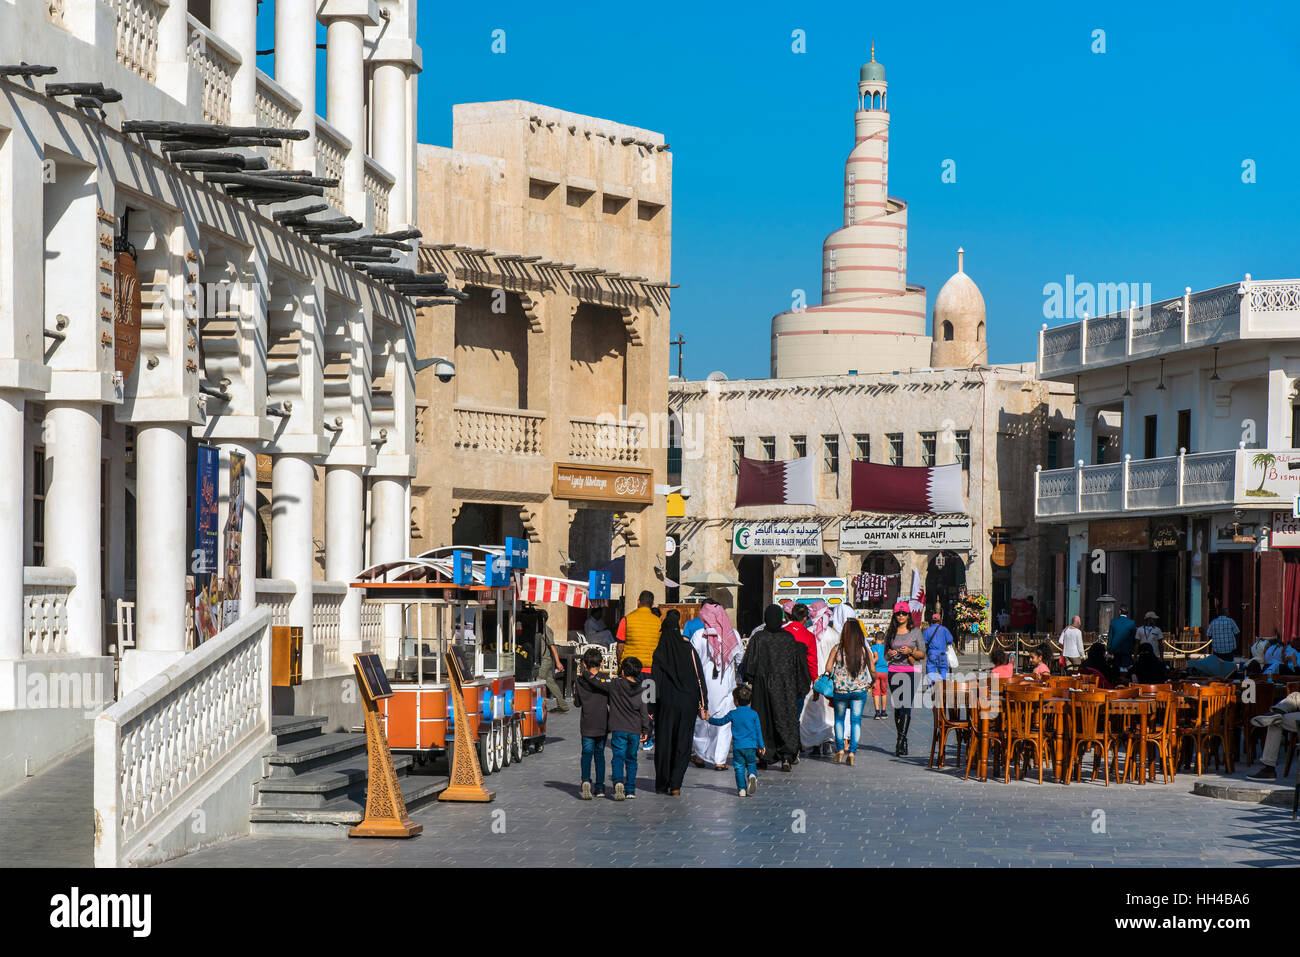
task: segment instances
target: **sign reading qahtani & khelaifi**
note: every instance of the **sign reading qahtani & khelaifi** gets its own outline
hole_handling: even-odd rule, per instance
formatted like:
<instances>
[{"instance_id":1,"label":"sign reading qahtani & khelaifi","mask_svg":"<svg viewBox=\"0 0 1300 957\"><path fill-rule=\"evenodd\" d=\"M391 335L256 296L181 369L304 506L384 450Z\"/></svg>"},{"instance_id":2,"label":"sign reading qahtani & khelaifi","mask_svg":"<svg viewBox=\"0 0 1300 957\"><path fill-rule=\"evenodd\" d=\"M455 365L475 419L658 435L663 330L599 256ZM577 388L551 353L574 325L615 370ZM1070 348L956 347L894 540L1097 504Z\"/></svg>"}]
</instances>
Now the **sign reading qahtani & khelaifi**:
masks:
<instances>
[{"instance_id":1,"label":"sign reading qahtani & khelaifi","mask_svg":"<svg viewBox=\"0 0 1300 957\"><path fill-rule=\"evenodd\" d=\"M821 554L823 549L821 524L814 522L787 522L766 521L762 522L737 523L733 526L732 543L732 553L742 555L806 555Z\"/></svg>"}]
</instances>

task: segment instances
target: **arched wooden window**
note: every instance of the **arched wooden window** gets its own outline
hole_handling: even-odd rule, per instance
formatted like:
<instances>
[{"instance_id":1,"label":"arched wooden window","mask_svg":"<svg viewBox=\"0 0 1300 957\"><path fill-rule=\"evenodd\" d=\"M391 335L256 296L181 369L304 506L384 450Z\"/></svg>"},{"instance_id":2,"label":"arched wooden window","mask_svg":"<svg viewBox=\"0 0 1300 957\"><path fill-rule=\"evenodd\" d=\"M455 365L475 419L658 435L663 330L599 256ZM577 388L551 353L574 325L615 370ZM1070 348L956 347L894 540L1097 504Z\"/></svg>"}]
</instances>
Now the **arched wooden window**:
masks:
<instances>
[{"instance_id":1,"label":"arched wooden window","mask_svg":"<svg viewBox=\"0 0 1300 957\"><path fill-rule=\"evenodd\" d=\"M951 322L945 320L942 325L943 341L952 341L954 338L954 329Z\"/></svg>"}]
</instances>

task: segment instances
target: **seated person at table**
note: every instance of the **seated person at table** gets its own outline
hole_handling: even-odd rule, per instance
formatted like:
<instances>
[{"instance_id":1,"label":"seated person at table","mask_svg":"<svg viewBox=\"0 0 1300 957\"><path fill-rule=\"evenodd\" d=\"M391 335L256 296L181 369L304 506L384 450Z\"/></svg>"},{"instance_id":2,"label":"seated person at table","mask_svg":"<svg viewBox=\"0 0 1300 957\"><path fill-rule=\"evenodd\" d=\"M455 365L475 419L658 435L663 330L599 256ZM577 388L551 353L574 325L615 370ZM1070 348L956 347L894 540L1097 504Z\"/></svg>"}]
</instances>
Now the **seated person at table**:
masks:
<instances>
[{"instance_id":1,"label":"seated person at table","mask_svg":"<svg viewBox=\"0 0 1300 957\"><path fill-rule=\"evenodd\" d=\"M1133 677L1138 684L1162 684L1166 679L1166 669L1164 664L1155 654L1149 644L1144 644L1140 646L1133 672Z\"/></svg>"},{"instance_id":2,"label":"seated person at table","mask_svg":"<svg viewBox=\"0 0 1300 957\"><path fill-rule=\"evenodd\" d=\"M1236 672L1236 665L1234 661L1225 661L1216 655L1212 654L1189 660L1187 665L1189 673L1213 677L1226 677Z\"/></svg>"},{"instance_id":3,"label":"seated person at table","mask_svg":"<svg viewBox=\"0 0 1300 957\"><path fill-rule=\"evenodd\" d=\"M1007 654L1003 649L995 647L990 654L990 661L993 666L990 676L1001 679L1006 679L1012 677L1013 673L1013 667L1009 659Z\"/></svg>"},{"instance_id":4,"label":"seated person at table","mask_svg":"<svg viewBox=\"0 0 1300 957\"><path fill-rule=\"evenodd\" d=\"M1291 675L1300 674L1300 659L1295 648L1284 643L1279 634L1276 630L1273 638L1269 639L1267 644L1263 650L1263 673L1270 675L1278 674L1283 675Z\"/></svg>"},{"instance_id":5,"label":"seated person at table","mask_svg":"<svg viewBox=\"0 0 1300 957\"><path fill-rule=\"evenodd\" d=\"M1257 727L1267 727L1263 751L1261 758L1262 764L1260 770L1248 775L1247 779L1257 781L1272 781L1277 779L1276 768L1280 754L1283 732L1287 731L1293 734L1300 734L1300 692L1293 692L1274 705L1267 713L1254 717L1251 722Z\"/></svg>"},{"instance_id":6,"label":"seated person at table","mask_svg":"<svg viewBox=\"0 0 1300 957\"><path fill-rule=\"evenodd\" d=\"M1031 671L1034 675L1041 676L1050 674L1051 670L1045 659L1047 654L1046 646L1040 645L1029 650L1029 658L1031 667Z\"/></svg>"},{"instance_id":7,"label":"seated person at table","mask_svg":"<svg viewBox=\"0 0 1300 957\"><path fill-rule=\"evenodd\" d=\"M1106 661L1104 645L1098 640L1090 646L1080 669L1080 675L1096 675L1098 679L1098 687L1102 689L1111 689L1115 687L1115 672L1111 665Z\"/></svg>"}]
</instances>

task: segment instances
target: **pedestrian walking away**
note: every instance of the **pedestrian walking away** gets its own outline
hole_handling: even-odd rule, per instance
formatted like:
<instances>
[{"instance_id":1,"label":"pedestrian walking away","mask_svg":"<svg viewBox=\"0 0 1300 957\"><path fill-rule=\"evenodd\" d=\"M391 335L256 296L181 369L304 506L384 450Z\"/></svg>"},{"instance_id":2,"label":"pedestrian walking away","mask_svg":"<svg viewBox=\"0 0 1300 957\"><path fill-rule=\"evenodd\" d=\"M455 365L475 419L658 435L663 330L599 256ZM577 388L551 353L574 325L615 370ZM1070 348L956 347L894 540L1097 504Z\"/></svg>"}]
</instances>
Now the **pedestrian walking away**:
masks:
<instances>
[{"instance_id":1,"label":"pedestrian walking away","mask_svg":"<svg viewBox=\"0 0 1300 957\"><path fill-rule=\"evenodd\" d=\"M704 668L692 645L680 632L680 613L673 609L665 615L651 670L654 684L656 736L654 761L656 792L679 796L689 762L696 718L707 718L706 691L703 678Z\"/></svg>"},{"instance_id":2,"label":"pedestrian walking away","mask_svg":"<svg viewBox=\"0 0 1300 957\"><path fill-rule=\"evenodd\" d=\"M604 655L597 649L591 648L584 653L574 696L574 703L580 709L581 765L581 796L585 801L605 794L605 751L609 719L609 696L607 682L599 677ZM592 684L599 684L602 690L589 690ZM591 775L593 764L595 769L594 781Z\"/></svg>"},{"instance_id":3,"label":"pedestrian walking away","mask_svg":"<svg viewBox=\"0 0 1300 957\"><path fill-rule=\"evenodd\" d=\"M646 702L646 692L643 686L641 662L636 657L626 657L619 663L619 677L607 683L592 680L585 676L580 676L579 681L585 692L607 696L609 700L608 727L612 752L612 777L614 789L614 801L635 798L639 750L639 743L646 740L650 727L650 718Z\"/></svg>"},{"instance_id":4,"label":"pedestrian walking away","mask_svg":"<svg viewBox=\"0 0 1300 957\"><path fill-rule=\"evenodd\" d=\"M734 767L739 797L752 796L757 786L757 758L766 750L758 716L749 705L753 696L749 685L739 685L732 693L732 708L721 716L707 715L707 721L711 726L727 728L731 733L734 744Z\"/></svg>"},{"instance_id":5,"label":"pedestrian walking away","mask_svg":"<svg viewBox=\"0 0 1300 957\"><path fill-rule=\"evenodd\" d=\"M738 683L738 668L744 653L739 637L722 605L711 599L704 602L697 617L687 624L684 631L703 666L707 708L711 716L718 717L726 714L734 704L732 694ZM729 725L697 719L694 727L692 760L697 766L725 770L732 745L732 732Z\"/></svg>"},{"instance_id":6,"label":"pedestrian walking away","mask_svg":"<svg viewBox=\"0 0 1300 957\"><path fill-rule=\"evenodd\" d=\"M862 714L866 699L875 681L875 672L872 655L866 643L861 624L855 619L849 619L843 627L840 642L830 654L826 671L833 684L835 762L853 765L859 741Z\"/></svg>"},{"instance_id":7,"label":"pedestrian walking away","mask_svg":"<svg viewBox=\"0 0 1300 957\"><path fill-rule=\"evenodd\" d=\"M556 675L564 675L564 666L560 662L556 651L554 635L548 623L549 616L545 610L540 610L539 615L542 625L542 633L544 648L539 665L539 677L544 681L549 692L558 701L553 711L563 713L569 710L562 688L556 679Z\"/></svg>"},{"instance_id":8,"label":"pedestrian walking away","mask_svg":"<svg viewBox=\"0 0 1300 957\"><path fill-rule=\"evenodd\" d=\"M779 605L770 605L764 613L764 628L751 637L741 668L743 674L753 689L752 705L759 718L767 751L759 767L779 759L783 771L790 771L799 751L799 726L795 716L797 704L806 696L811 685L805 647L783 628L784 615Z\"/></svg>"}]
</instances>

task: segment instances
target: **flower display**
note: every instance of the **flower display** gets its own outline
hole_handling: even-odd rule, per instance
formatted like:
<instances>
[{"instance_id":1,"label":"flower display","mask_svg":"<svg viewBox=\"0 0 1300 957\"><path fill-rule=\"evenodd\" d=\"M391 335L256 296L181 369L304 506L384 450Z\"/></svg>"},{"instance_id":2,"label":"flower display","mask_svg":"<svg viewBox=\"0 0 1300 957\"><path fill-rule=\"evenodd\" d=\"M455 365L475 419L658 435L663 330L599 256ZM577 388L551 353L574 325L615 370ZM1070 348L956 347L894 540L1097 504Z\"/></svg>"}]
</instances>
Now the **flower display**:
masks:
<instances>
[{"instance_id":1,"label":"flower display","mask_svg":"<svg viewBox=\"0 0 1300 957\"><path fill-rule=\"evenodd\" d=\"M988 616L989 600L987 596L980 594L970 594L958 599L954 606L955 615L961 629L970 634L977 635L989 632Z\"/></svg>"}]
</instances>

